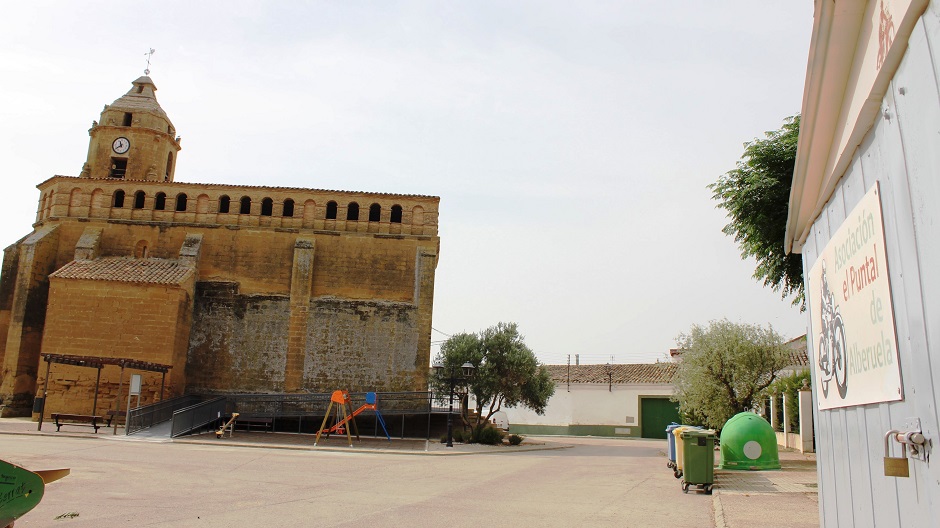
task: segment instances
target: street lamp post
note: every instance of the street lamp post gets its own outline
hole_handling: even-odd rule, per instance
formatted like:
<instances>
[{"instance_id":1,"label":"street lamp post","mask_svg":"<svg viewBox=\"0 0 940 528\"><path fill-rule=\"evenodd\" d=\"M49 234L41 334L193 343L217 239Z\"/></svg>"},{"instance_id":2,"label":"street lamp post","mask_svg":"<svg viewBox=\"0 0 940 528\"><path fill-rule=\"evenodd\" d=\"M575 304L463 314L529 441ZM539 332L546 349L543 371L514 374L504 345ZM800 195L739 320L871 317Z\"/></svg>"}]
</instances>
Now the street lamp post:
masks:
<instances>
[{"instance_id":1,"label":"street lamp post","mask_svg":"<svg viewBox=\"0 0 940 528\"><path fill-rule=\"evenodd\" d=\"M447 369L447 373L449 385L449 410L447 420L447 438L446 447L453 447L452 435L453 431L452 420L454 393L458 382L466 382L472 377L475 367L470 362L466 362L461 366L462 376L457 375L454 368ZM444 376L445 366L437 362L433 367L438 376Z\"/></svg>"}]
</instances>

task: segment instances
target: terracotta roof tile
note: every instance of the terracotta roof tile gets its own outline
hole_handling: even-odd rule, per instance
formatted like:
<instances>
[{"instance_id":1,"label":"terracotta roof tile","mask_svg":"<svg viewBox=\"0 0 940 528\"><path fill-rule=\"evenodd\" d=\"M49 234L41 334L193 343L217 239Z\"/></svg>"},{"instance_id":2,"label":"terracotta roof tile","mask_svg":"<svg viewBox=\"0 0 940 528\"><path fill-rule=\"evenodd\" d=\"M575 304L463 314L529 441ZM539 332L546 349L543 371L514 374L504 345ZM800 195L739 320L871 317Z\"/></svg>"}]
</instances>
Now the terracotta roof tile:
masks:
<instances>
[{"instance_id":1,"label":"terracotta roof tile","mask_svg":"<svg viewBox=\"0 0 940 528\"><path fill-rule=\"evenodd\" d=\"M809 362L806 335L803 335L786 343L788 358L788 366L799 366L804 367L809 366Z\"/></svg>"},{"instance_id":2,"label":"terracotta roof tile","mask_svg":"<svg viewBox=\"0 0 940 528\"><path fill-rule=\"evenodd\" d=\"M139 259L122 257L111 257L92 260L73 260L49 276L64 279L112 281L134 283L159 284L180 284L195 272L193 263L176 260L151 258Z\"/></svg>"},{"instance_id":3,"label":"terracotta roof tile","mask_svg":"<svg viewBox=\"0 0 940 528\"><path fill-rule=\"evenodd\" d=\"M664 362L649 364L615 364L609 365L610 379L608 375L608 365L601 364L581 365L570 365L570 383L606 383L610 381L617 384L638 383L671 383L676 373L678 364ZM569 365L545 365L553 379L557 383L568 383Z\"/></svg>"}]
</instances>

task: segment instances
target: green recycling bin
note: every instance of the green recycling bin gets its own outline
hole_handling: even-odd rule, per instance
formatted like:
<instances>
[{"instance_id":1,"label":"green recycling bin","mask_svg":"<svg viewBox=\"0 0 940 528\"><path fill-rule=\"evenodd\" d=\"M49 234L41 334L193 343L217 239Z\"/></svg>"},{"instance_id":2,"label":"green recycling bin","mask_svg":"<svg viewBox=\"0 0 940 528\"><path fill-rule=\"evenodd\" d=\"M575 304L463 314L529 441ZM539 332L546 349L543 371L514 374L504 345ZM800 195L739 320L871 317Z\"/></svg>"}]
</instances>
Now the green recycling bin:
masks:
<instances>
[{"instance_id":1,"label":"green recycling bin","mask_svg":"<svg viewBox=\"0 0 940 528\"><path fill-rule=\"evenodd\" d=\"M714 450L716 435L715 430L701 429L685 429L680 434L682 446L683 469L682 490L687 494L691 485L695 485L707 494L712 494L714 478Z\"/></svg>"}]
</instances>

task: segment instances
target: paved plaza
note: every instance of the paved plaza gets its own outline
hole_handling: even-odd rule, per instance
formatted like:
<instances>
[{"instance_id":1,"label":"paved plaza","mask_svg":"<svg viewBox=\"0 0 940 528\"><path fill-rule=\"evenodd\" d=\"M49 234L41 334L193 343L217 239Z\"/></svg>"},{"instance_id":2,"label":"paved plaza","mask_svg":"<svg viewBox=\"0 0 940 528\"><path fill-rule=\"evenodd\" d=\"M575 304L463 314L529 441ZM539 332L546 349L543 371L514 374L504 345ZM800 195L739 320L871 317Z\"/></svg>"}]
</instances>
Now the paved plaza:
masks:
<instances>
[{"instance_id":1,"label":"paved plaza","mask_svg":"<svg viewBox=\"0 0 940 528\"><path fill-rule=\"evenodd\" d=\"M716 471L715 494L683 493L679 482L666 467L665 441L574 437L529 437L520 447L459 445L449 449L435 441L365 438L350 448L345 437L335 435L314 447L312 435L236 431L232 438L217 439L211 434L179 440L114 435L104 429L97 434L74 428L57 433L51 424L36 432L36 423L21 419L0 419L0 458L32 469L71 468L71 475L49 485L39 506L15 523L19 527L144 526L245 526L432 527L474 525L561 527L583 526L602 527L819 527L814 457L792 452L781 452L782 471L736 472Z\"/></svg>"}]
</instances>

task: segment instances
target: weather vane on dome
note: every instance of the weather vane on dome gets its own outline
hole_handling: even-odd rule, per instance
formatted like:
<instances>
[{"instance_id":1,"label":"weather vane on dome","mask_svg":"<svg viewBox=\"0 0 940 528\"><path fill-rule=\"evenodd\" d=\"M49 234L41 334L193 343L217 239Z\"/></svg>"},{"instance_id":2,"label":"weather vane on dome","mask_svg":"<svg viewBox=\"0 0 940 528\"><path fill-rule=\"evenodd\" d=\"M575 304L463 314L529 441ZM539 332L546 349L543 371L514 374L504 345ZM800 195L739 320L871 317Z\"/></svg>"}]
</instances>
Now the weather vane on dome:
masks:
<instances>
[{"instance_id":1,"label":"weather vane on dome","mask_svg":"<svg viewBox=\"0 0 940 528\"><path fill-rule=\"evenodd\" d=\"M150 47L149 52L145 53L147 57L147 67L144 71L145 75L149 75L150 71L149 66L150 66L151 58L156 49L151 48Z\"/></svg>"}]
</instances>

